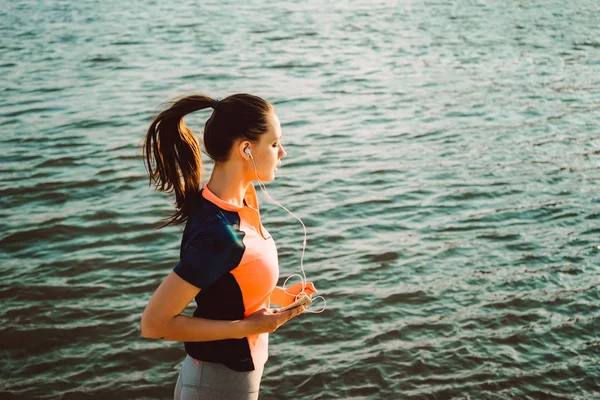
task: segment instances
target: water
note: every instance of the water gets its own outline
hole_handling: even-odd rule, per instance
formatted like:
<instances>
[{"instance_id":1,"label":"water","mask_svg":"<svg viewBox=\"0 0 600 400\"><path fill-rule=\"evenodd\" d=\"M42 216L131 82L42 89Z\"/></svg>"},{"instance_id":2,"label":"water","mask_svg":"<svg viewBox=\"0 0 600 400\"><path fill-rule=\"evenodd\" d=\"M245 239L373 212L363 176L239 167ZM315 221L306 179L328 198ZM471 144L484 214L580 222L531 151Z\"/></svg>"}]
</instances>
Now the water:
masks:
<instances>
[{"instance_id":1,"label":"water","mask_svg":"<svg viewBox=\"0 0 600 400\"><path fill-rule=\"evenodd\" d=\"M237 91L261 95L276 105L289 155L269 189L272 195L305 220L309 231L306 271L328 301L327 312L296 319L271 336L271 354L262 384L263 399L487 398L588 399L600 396L600 294L600 231L598 227L600 198L600 3L592 1L458 1L414 2L373 1L301 2L115 2L7 2L1 14L1 225L0 398L169 399L184 355L182 344L141 339L138 328L140 315L152 292L177 261L181 228L154 229L172 210L172 198L149 189L139 146L154 113L172 97L197 92L220 98ZM299 271L302 226L262 196L263 222L277 238L283 278ZM209 114L201 111L185 120L198 134Z\"/></svg>"}]
</instances>

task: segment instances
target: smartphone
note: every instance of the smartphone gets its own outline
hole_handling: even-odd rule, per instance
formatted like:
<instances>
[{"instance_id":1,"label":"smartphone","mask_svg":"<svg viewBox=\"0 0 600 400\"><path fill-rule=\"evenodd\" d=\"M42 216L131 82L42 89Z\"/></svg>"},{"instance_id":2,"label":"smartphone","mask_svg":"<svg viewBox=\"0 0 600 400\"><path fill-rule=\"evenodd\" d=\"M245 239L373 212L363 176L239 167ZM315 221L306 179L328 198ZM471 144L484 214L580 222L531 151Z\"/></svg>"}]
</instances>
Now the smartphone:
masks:
<instances>
[{"instance_id":1,"label":"smartphone","mask_svg":"<svg viewBox=\"0 0 600 400\"><path fill-rule=\"evenodd\" d=\"M304 305L308 306L308 305L312 303L312 299L308 296L304 296L291 304L279 310L280 312L285 311Z\"/></svg>"}]
</instances>

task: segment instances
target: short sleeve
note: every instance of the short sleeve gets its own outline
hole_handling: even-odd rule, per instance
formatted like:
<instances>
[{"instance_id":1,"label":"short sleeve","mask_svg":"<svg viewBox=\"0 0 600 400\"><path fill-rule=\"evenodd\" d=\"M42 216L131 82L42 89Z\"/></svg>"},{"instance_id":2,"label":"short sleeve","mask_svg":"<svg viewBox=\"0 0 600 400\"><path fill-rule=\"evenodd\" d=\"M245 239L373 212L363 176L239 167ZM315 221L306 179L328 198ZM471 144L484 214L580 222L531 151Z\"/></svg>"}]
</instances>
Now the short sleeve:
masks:
<instances>
[{"instance_id":1,"label":"short sleeve","mask_svg":"<svg viewBox=\"0 0 600 400\"><path fill-rule=\"evenodd\" d=\"M242 255L235 243L230 236L218 230L207 230L197 235L185 245L181 252L181 256L179 261L173 270L176 274L186 281L202 290L206 289L224 275L236 267Z\"/></svg>"}]
</instances>

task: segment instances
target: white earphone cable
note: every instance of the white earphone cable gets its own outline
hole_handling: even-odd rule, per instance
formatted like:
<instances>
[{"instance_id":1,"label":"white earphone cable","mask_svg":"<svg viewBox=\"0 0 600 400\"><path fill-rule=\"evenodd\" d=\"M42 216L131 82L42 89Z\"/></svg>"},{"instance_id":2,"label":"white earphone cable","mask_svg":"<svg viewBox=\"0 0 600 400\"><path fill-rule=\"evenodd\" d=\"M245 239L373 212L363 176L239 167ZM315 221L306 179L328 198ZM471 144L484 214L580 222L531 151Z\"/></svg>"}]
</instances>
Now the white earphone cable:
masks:
<instances>
[{"instance_id":1,"label":"white earphone cable","mask_svg":"<svg viewBox=\"0 0 600 400\"><path fill-rule=\"evenodd\" d=\"M270 200L273 203L286 211L300 222L303 228L304 234L303 244L300 262L302 276L298 274L292 274L285 280L282 286L285 293L289 295L294 296L296 300L304 295L309 295L305 292L307 279L304 269L303 263L307 242L307 230L305 225L301 219L292 212L272 198L266 189L265 184L260 180L254 159L248 148L246 154L248 154L253 164L257 180L261 189ZM286 285L290 278L297 276L301 279L302 285L302 290L296 295L289 293L286 289ZM326 299L322 296L315 296L312 301L318 298L323 299L323 307L320 311L305 310L305 312L316 313L322 313L326 307Z\"/></svg>"}]
</instances>

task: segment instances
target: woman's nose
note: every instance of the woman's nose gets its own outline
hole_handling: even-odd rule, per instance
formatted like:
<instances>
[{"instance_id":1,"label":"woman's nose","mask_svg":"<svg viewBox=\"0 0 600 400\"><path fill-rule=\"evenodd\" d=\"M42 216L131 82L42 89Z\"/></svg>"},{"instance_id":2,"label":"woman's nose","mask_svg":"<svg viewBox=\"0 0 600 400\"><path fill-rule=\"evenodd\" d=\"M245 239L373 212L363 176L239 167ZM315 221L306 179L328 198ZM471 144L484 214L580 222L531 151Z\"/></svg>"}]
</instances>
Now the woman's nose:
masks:
<instances>
[{"instance_id":1,"label":"woman's nose","mask_svg":"<svg viewBox=\"0 0 600 400\"><path fill-rule=\"evenodd\" d=\"M285 158L287 156L287 152L285 150L283 146L280 146L279 158L282 159L280 158Z\"/></svg>"}]
</instances>

